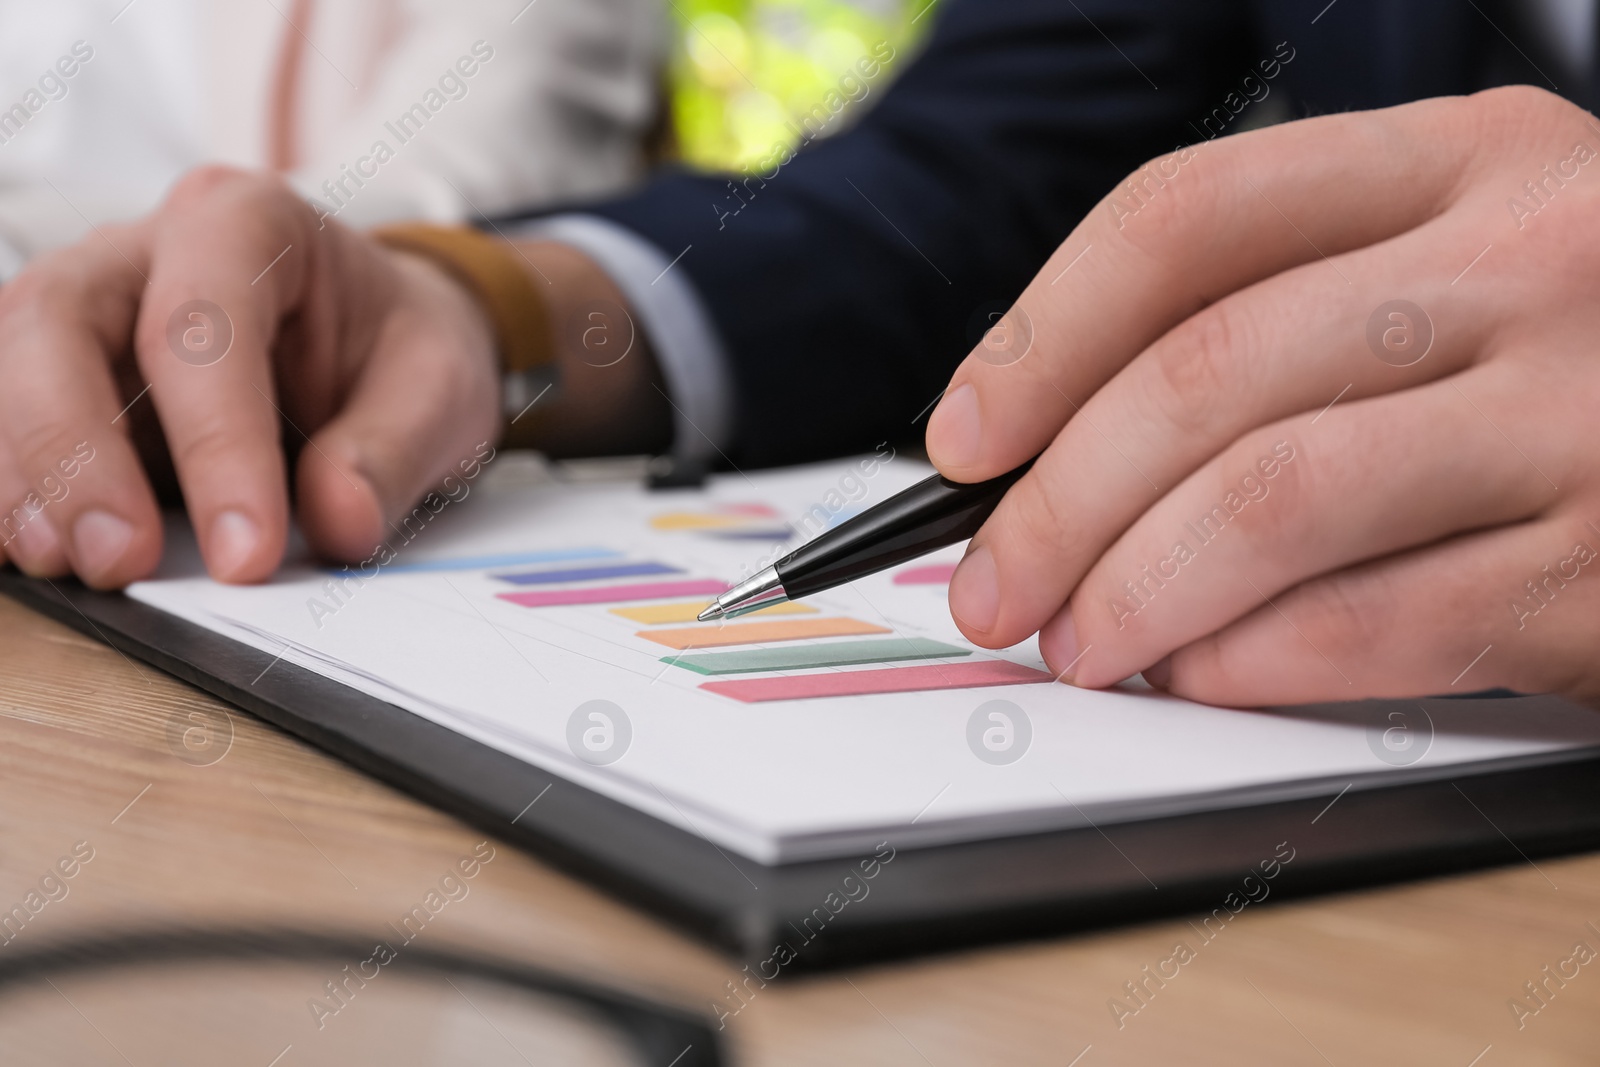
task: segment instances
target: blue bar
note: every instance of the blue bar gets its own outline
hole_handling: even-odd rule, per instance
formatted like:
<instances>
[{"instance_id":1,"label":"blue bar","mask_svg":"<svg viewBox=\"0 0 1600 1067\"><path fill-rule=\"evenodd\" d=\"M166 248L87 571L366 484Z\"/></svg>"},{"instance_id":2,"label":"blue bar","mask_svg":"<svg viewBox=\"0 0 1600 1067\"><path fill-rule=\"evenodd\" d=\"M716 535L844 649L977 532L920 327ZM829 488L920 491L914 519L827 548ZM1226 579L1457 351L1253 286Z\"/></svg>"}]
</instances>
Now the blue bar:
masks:
<instances>
[{"instance_id":1,"label":"blue bar","mask_svg":"<svg viewBox=\"0 0 1600 1067\"><path fill-rule=\"evenodd\" d=\"M715 539L723 540L788 541L793 535L792 528L785 526L780 528L748 530L709 530L701 532Z\"/></svg>"},{"instance_id":2,"label":"blue bar","mask_svg":"<svg viewBox=\"0 0 1600 1067\"><path fill-rule=\"evenodd\" d=\"M621 553L611 549L600 547L571 548L473 557L446 558L402 563L396 562L382 567L378 574L412 573L442 571L476 570L527 564L560 562L575 560L617 558ZM329 573L343 574L352 569L360 577L359 568L343 568ZM395 554L403 556L403 549Z\"/></svg>"},{"instance_id":3,"label":"blue bar","mask_svg":"<svg viewBox=\"0 0 1600 1067\"><path fill-rule=\"evenodd\" d=\"M682 573L680 568L654 562L640 562L590 567L493 575L497 579L518 585L536 585L652 575L658 575Z\"/></svg>"}]
</instances>

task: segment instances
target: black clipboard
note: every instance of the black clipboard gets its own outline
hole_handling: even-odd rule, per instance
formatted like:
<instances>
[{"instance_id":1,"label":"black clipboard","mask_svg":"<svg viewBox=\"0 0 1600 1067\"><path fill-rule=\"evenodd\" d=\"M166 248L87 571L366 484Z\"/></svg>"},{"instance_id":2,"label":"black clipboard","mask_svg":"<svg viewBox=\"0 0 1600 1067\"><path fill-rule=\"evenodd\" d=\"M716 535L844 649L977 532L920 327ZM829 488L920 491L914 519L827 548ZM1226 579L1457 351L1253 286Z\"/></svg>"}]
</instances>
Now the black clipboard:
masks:
<instances>
[{"instance_id":1,"label":"black clipboard","mask_svg":"<svg viewBox=\"0 0 1600 1067\"><path fill-rule=\"evenodd\" d=\"M263 673L272 656L118 594L92 591L73 581L47 582L0 571L0 593L209 692L364 771L617 895L732 955L762 981L794 973L1186 914L1221 922L1242 907L1282 899L1508 864L1600 847L1600 751L1522 769L1463 772L1454 779L1330 792L1310 799L916 849L893 849L888 863L867 856L767 866L726 851L709 841L404 710L284 662ZM1374 722L1382 722L1387 703L1368 702ZM1545 702L1557 698L1503 695L1496 699ZM1291 850L1291 862L1262 868Z\"/></svg>"}]
</instances>

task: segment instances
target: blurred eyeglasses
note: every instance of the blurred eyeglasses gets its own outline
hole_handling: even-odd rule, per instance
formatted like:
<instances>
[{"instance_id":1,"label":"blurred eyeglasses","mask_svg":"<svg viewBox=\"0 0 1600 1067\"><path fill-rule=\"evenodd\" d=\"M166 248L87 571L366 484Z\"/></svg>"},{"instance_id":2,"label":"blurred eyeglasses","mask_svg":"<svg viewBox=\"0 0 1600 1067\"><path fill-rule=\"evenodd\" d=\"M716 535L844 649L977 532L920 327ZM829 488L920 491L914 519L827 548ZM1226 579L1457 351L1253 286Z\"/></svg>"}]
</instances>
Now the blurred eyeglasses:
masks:
<instances>
[{"instance_id":1,"label":"blurred eyeglasses","mask_svg":"<svg viewBox=\"0 0 1600 1067\"><path fill-rule=\"evenodd\" d=\"M9 1067L248 1065L263 1067L338 1065L517 1067L719 1067L727 1062L715 1033L703 1017L593 984L518 964L411 946L376 953L374 944L295 932L181 932L126 935L30 949L14 942L0 948L0 1059Z\"/></svg>"}]
</instances>

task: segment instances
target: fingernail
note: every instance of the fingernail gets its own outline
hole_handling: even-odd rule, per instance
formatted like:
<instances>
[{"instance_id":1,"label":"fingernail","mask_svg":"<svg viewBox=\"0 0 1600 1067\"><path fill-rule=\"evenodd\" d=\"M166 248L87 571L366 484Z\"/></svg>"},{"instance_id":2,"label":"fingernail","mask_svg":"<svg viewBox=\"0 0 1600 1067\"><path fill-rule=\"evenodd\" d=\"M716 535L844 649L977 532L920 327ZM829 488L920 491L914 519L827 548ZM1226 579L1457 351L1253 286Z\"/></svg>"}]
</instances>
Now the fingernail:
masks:
<instances>
[{"instance_id":1,"label":"fingernail","mask_svg":"<svg viewBox=\"0 0 1600 1067\"><path fill-rule=\"evenodd\" d=\"M987 633L993 629L998 613L999 590L996 568L992 555L986 546L980 544L971 550L959 564L952 578L949 590L949 605L953 616L968 629L981 633Z\"/></svg>"},{"instance_id":2,"label":"fingernail","mask_svg":"<svg viewBox=\"0 0 1600 1067\"><path fill-rule=\"evenodd\" d=\"M37 576L54 570L61 556L61 548L59 538L49 521L39 514L32 514L16 529L16 533L8 548L21 569L32 576ZM24 515L28 514L24 508L18 508Z\"/></svg>"},{"instance_id":3,"label":"fingernail","mask_svg":"<svg viewBox=\"0 0 1600 1067\"><path fill-rule=\"evenodd\" d=\"M74 563L81 577L92 583L110 573L122 557L133 537L133 527L125 520L111 513L97 509L88 511L78 517L73 526Z\"/></svg>"},{"instance_id":4,"label":"fingernail","mask_svg":"<svg viewBox=\"0 0 1600 1067\"><path fill-rule=\"evenodd\" d=\"M1164 690L1170 688L1171 676L1171 658L1169 654L1142 672L1144 680L1155 689Z\"/></svg>"},{"instance_id":5,"label":"fingernail","mask_svg":"<svg viewBox=\"0 0 1600 1067\"><path fill-rule=\"evenodd\" d=\"M214 576L225 579L237 573L255 552L260 540L259 528L250 517L240 511L230 510L222 513L214 520L206 547L208 568Z\"/></svg>"},{"instance_id":6,"label":"fingernail","mask_svg":"<svg viewBox=\"0 0 1600 1067\"><path fill-rule=\"evenodd\" d=\"M1060 612L1045 628L1040 637L1041 651L1050 665L1060 673L1057 680L1072 683L1082 656L1070 605Z\"/></svg>"},{"instance_id":7,"label":"fingernail","mask_svg":"<svg viewBox=\"0 0 1600 1067\"><path fill-rule=\"evenodd\" d=\"M956 467L970 466L979 460L981 431L978 399L972 384L962 384L943 398L931 416L927 437L927 445L930 456L937 465Z\"/></svg>"}]
</instances>

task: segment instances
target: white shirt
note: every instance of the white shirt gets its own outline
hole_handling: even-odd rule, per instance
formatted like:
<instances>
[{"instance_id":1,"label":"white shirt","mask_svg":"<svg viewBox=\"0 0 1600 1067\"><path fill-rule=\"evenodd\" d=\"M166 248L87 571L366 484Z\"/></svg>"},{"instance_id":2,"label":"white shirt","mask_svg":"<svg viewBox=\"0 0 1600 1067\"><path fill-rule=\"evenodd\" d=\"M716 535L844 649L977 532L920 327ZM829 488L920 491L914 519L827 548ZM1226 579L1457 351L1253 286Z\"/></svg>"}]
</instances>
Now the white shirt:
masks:
<instances>
[{"instance_id":1,"label":"white shirt","mask_svg":"<svg viewBox=\"0 0 1600 1067\"><path fill-rule=\"evenodd\" d=\"M355 195L341 199L340 219L360 226L406 217L450 222L575 197L615 192L642 173L639 140L654 118L664 25L657 0L155 0L0 0L0 277L10 276L25 258L80 238L92 224L136 217L152 210L178 175L206 161L283 170L304 194L328 201L323 182L336 181L382 138L395 153ZM401 145L385 126L427 98L445 101L416 137ZM440 82L480 42L493 58L473 62L459 100L438 91ZM285 51L298 47L300 61L284 74Z\"/></svg>"}]
</instances>

